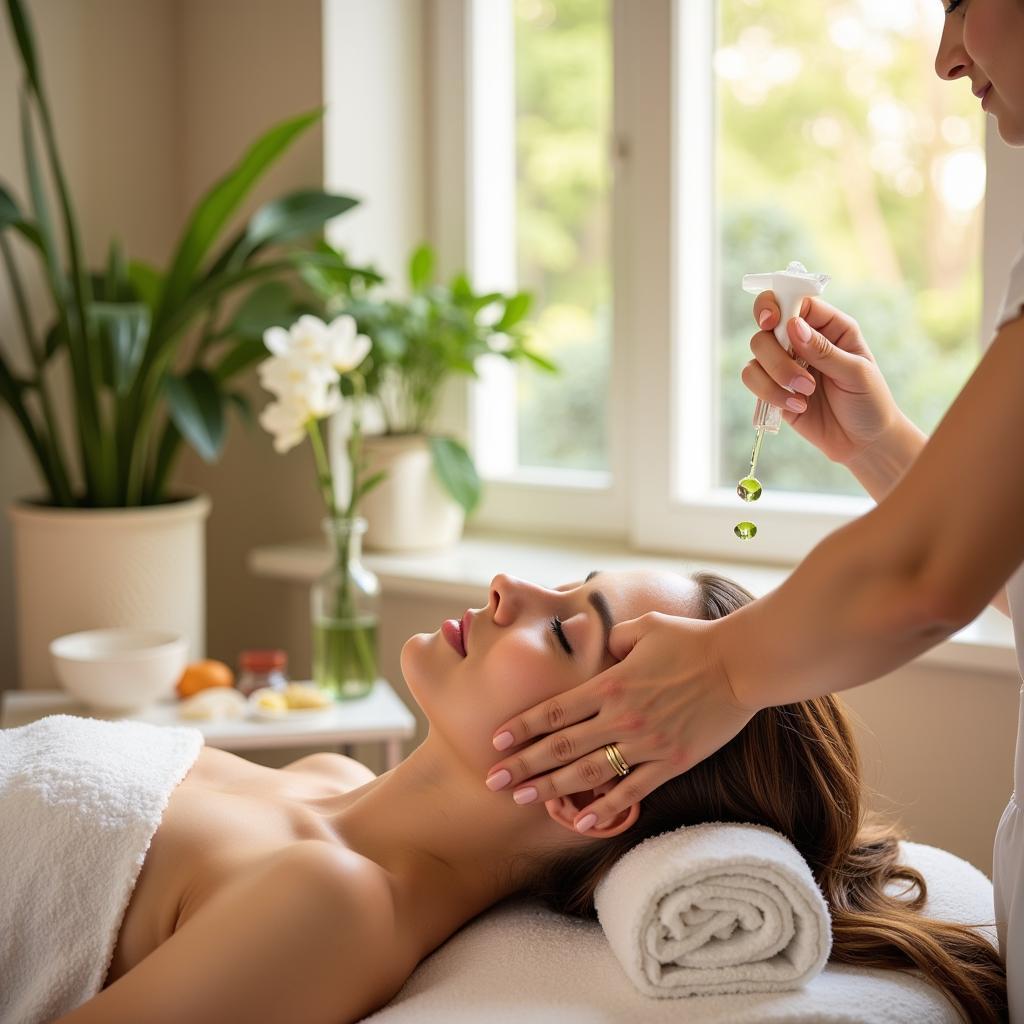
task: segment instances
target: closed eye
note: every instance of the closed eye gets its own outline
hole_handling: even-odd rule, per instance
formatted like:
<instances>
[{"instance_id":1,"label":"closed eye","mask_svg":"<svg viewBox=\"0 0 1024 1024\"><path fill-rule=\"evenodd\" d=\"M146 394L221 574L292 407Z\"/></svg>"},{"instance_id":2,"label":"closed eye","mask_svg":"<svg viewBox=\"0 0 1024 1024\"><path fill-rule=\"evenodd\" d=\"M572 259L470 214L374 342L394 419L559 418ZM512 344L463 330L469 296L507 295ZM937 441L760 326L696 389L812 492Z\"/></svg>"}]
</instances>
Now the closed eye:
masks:
<instances>
[{"instance_id":1,"label":"closed eye","mask_svg":"<svg viewBox=\"0 0 1024 1024\"><path fill-rule=\"evenodd\" d=\"M550 628L557 638L560 644L570 657L574 657L574 652L568 641L563 629L561 620L556 614L550 622Z\"/></svg>"},{"instance_id":2,"label":"closed eye","mask_svg":"<svg viewBox=\"0 0 1024 1024\"><path fill-rule=\"evenodd\" d=\"M948 15L952 14L961 4L964 0L949 0L949 1L945 8L945 14Z\"/></svg>"}]
</instances>

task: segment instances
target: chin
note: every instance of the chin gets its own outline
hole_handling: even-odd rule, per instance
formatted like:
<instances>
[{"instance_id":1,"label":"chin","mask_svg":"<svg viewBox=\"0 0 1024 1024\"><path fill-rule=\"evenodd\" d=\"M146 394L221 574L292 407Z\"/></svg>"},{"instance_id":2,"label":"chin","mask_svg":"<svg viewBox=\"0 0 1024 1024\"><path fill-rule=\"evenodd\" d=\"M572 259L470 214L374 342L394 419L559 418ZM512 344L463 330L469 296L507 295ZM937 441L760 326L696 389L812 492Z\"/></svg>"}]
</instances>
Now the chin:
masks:
<instances>
[{"instance_id":1,"label":"chin","mask_svg":"<svg viewBox=\"0 0 1024 1024\"><path fill-rule=\"evenodd\" d=\"M1024 147L1024 118L1012 118L1007 112L996 118L998 133L1003 142L1012 147Z\"/></svg>"}]
</instances>

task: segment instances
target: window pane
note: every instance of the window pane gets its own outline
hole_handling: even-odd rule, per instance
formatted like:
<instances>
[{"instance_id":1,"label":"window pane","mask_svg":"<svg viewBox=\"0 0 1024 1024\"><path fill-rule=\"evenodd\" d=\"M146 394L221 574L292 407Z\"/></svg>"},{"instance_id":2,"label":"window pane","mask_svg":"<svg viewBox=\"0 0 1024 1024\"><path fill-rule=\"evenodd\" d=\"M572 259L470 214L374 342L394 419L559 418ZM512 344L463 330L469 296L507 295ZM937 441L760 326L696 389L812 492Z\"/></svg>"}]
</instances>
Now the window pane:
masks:
<instances>
[{"instance_id":1,"label":"window pane","mask_svg":"<svg viewBox=\"0 0 1024 1024\"><path fill-rule=\"evenodd\" d=\"M932 68L943 7L933 0L815 0L720 0L715 72L718 109L716 163L719 311L719 484L733 487L751 454L753 398L738 379L753 331L752 300L739 286L743 273L780 269L793 259L833 276L823 298L857 318L901 408L929 433L967 378L977 358L980 305L981 204L984 190L983 114L967 82L941 83ZM766 438L759 474L767 489L863 493L848 471L829 462L784 423L778 435Z\"/></svg>"},{"instance_id":2,"label":"window pane","mask_svg":"<svg viewBox=\"0 0 1024 1024\"><path fill-rule=\"evenodd\" d=\"M522 466L592 469L607 469L607 404L611 311L609 240L610 219L609 142L611 123L611 57L609 0L515 0L517 216L517 268L520 287L533 291L534 346L562 369L556 376L522 364L518 382L519 462Z\"/></svg>"}]
</instances>

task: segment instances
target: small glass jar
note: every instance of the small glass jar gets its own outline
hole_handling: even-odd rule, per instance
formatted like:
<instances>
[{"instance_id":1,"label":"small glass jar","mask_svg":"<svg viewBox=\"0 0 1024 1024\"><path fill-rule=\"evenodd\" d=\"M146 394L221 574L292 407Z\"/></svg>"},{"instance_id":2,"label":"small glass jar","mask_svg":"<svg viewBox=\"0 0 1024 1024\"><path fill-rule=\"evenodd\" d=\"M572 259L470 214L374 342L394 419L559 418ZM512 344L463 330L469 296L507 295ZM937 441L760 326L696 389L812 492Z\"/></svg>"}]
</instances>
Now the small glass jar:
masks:
<instances>
[{"instance_id":1,"label":"small glass jar","mask_svg":"<svg viewBox=\"0 0 1024 1024\"><path fill-rule=\"evenodd\" d=\"M283 691L288 684L287 671L287 656L285 651L280 649L251 649L242 651L239 656L239 675L235 686L246 698L256 690L267 687L276 690Z\"/></svg>"}]
</instances>

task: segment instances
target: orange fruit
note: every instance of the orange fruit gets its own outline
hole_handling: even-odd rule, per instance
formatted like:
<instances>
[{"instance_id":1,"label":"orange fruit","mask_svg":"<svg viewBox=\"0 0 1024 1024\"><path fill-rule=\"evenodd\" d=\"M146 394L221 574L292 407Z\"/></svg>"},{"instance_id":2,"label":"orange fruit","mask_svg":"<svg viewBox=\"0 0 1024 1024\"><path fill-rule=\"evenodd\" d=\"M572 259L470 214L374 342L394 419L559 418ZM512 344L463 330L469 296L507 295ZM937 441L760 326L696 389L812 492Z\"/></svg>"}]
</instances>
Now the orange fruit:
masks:
<instances>
[{"instance_id":1,"label":"orange fruit","mask_svg":"<svg viewBox=\"0 0 1024 1024\"><path fill-rule=\"evenodd\" d=\"M234 673L228 665L220 661L211 658L188 663L176 685L176 690L179 698L183 699L191 696L207 688L220 686L229 687L234 685Z\"/></svg>"}]
</instances>

